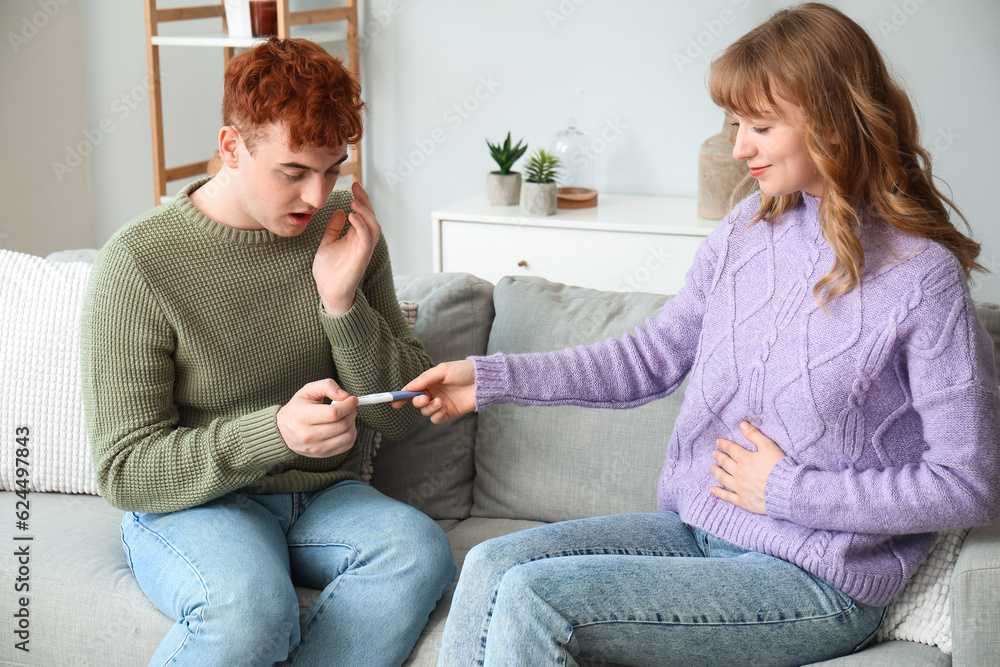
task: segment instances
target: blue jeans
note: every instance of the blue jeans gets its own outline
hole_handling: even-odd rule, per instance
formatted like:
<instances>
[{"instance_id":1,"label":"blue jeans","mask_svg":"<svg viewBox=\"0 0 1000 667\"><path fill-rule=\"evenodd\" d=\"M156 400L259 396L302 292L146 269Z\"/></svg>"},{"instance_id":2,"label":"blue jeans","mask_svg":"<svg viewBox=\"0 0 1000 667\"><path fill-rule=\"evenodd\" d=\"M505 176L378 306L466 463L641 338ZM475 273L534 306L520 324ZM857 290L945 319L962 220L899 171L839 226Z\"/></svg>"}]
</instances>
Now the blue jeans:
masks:
<instances>
[{"instance_id":1,"label":"blue jeans","mask_svg":"<svg viewBox=\"0 0 1000 667\"><path fill-rule=\"evenodd\" d=\"M347 481L318 492L253 495L231 493L199 507L166 514L126 512L121 526L128 563L143 591L157 608L176 621L159 646L150 665L253 666L285 661L291 665L400 665L411 651L438 599L454 580L455 564L446 535L429 517L359 482ZM301 619L294 586L307 587L322 591Z\"/></svg>"},{"instance_id":2,"label":"blue jeans","mask_svg":"<svg viewBox=\"0 0 1000 667\"><path fill-rule=\"evenodd\" d=\"M781 559L743 550L688 526L673 512L652 512L591 518L545 525L483 542L468 553L445 628L439 667L577 665L576 658L639 666L800 665L844 655L862 647L875 635L885 610L860 604L818 578Z\"/></svg>"}]
</instances>

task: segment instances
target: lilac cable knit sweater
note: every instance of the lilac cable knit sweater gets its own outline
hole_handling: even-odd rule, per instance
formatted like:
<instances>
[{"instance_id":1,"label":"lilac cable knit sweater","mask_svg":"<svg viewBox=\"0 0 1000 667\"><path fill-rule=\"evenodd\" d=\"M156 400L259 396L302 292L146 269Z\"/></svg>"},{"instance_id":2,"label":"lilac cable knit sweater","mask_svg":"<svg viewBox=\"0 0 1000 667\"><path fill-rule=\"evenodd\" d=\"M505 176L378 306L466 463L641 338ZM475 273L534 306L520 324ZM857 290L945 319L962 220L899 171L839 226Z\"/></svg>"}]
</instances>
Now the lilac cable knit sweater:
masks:
<instances>
[{"instance_id":1,"label":"lilac cable knit sweater","mask_svg":"<svg viewBox=\"0 0 1000 667\"><path fill-rule=\"evenodd\" d=\"M800 205L776 222L750 225L759 205L757 194L743 201L702 245L680 293L631 335L552 353L475 357L477 411L505 401L527 406L567 404L606 408L631 408L672 393L690 371L690 379L659 482L658 508L677 512L684 521L742 547L783 558L824 579L862 603L884 605L900 589L930 549L935 531L988 523L1000 513L1000 398L989 336L978 321L958 260L940 245L900 233L878 219L863 222L861 236L867 254L861 286L831 301L828 313L817 307L811 288L831 267L834 255L822 236L818 216L819 199L803 193ZM754 514L711 496L713 453L719 436L753 448L738 432L742 419L755 424L787 454L771 471L765 490L767 516Z\"/></svg>"}]
</instances>

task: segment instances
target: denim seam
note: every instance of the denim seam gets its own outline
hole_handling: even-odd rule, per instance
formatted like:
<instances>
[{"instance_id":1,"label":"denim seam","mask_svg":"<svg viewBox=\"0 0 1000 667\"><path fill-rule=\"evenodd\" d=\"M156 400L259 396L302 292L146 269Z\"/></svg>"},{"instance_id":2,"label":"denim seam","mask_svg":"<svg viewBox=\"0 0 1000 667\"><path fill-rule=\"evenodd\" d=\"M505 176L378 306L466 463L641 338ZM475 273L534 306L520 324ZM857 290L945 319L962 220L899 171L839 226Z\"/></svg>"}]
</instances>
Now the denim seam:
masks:
<instances>
[{"instance_id":1,"label":"denim seam","mask_svg":"<svg viewBox=\"0 0 1000 667\"><path fill-rule=\"evenodd\" d=\"M821 615L777 620L757 621L708 622L668 621L643 621L632 619L610 619L602 621L593 621L577 624L572 624L574 628L581 628L607 624L622 623L642 625L660 625L686 627L690 626L705 627L757 626L777 624L791 624L826 620L840 616L850 616L856 607L852 606L841 611Z\"/></svg>"},{"instance_id":2,"label":"denim seam","mask_svg":"<svg viewBox=\"0 0 1000 667\"><path fill-rule=\"evenodd\" d=\"M204 610L209 604L209 593L208 588L200 573L190 560L179 551L165 538L156 531L146 525L133 513L134 520L136 525L155 537L187 565L195 575L201 586L203 593L203 604L198 610L196 614L198 621L196 630L185 635L184 640L168 658L166 664L175 658L185 646L190 638L197 636L200 632L204 623ZM183 619L177 619L178 623Z\"/></svg>"},{"instance_id":3,"label":"denim seam","mask_svg":"<svg viewBox=\"0 0 1000 667\"><path fill-rule=\"evenodd\" d=\"M361 554L351 545L340 543L289 543L287 547L343 547L348 549L354 554L353 563L339 575L335 577L332 586L328 585L315 599L308 610L306 617L302 620L300 632L300 645L313 621L319 614L322 607L333 594L341 582L344 575L359 565L363 567L365 564Z\"/></svg>"},{"instance_id":4,"label":"denim seam","mask_svg":"<svg viewBox=\"0 0 1000 667\"><path fill-rule=\"evenodd\" d=\"M561 557L589 555L623 555L646 556L679 557L694 557L689 555L676 552L645 550L632 550L619 547L590 547L583 549L546 553L534 558L517 563L509 569L530 563ZM476 664L480 667L485 664L485 649L489 626L496 603L498 589L494 589L486 613L485 622L479 637L479 645L476 657ZM571 627L585 627L583 626L575 626Z\"/></svg>"},{"instance_id":5,"label":"denim seam","mask_svg":"<svg viewBox=\"0 0 1000 667\"><path fill-rule=\"evenodd\" d=\"M120 525L120 536L125 554L128 567L131 573L135 576L133 561L130 548L125 539L125 533L124 526ZM132 514L133 520L136 520L134 512L129 514Z\"/></svg>"}]
</instances>

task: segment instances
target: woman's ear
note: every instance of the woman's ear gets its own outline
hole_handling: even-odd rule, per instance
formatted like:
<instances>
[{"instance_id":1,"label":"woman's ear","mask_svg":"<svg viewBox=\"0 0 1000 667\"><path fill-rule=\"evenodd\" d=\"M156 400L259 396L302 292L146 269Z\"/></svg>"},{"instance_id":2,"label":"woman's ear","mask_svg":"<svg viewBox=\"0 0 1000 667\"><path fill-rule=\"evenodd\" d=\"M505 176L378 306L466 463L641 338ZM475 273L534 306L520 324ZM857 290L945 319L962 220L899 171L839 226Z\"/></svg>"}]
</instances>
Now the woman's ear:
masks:
<instances>
[{"instance_id":1,"label":"woman's ear","mask_svg":"<svg viewBox=\"0 0 1000 667\"><path fill-rule=\"evenodd\" d=\"M220 154L225 165L232 169L238 168L239 158L239 154L238 149L244 146L243 141L238 131L234 126L225 126L220 129L219 140L219 146Z\"/></svg>"}]
</instances>

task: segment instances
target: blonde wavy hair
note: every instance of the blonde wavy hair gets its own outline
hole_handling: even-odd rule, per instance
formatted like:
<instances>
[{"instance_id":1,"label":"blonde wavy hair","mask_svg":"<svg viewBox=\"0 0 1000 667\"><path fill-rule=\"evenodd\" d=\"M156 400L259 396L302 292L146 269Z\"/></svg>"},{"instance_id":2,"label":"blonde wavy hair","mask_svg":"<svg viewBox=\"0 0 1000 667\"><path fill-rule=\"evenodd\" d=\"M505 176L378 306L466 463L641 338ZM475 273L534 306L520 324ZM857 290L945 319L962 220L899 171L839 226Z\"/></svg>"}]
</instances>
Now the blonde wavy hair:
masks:
<instances>
[{"instance_id":1,"label":"blonde wavy hair","mask_svg":"<svg viewBox=\"0 0 1000 667\"><path fill-rule=\"evenodd\" d=\"M711 63L709 87L713 101L728 112L751 117L777 113L776 95L801 107L805 117L804 140L824 184L819 210L821 229L836 258L832 269L814 287L814 296L821 305L859 285L866 258L859 236L861 213L873 213L901 232L939 242L955 255L969 280L972 270L986 271L977 261L981 245L959 231L949 219L949 207L971 228L955 204L934 185L929 152L920 146L916 115L906 94L890 75L878 48L865 30L835 8L819 3L807 3L777 13L729 47ZM761 205L754 222L775 220L801 202L799 192L772 198L761 193Z\"/></svg>"}]
</instances>

